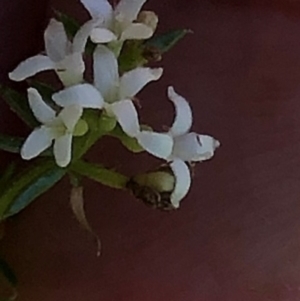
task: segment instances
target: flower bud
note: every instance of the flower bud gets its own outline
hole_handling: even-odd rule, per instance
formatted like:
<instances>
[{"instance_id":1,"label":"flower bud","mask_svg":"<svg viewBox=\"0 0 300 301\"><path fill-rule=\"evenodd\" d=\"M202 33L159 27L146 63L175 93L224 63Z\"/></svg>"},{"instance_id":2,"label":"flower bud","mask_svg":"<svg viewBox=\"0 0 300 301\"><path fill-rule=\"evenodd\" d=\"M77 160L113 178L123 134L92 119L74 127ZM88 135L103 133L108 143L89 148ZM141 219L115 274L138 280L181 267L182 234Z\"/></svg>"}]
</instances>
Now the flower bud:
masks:
<instances>
[{"instance_id":1,"label":"flower bud","mask_svg":"<svg viewBox=\"0 0 300 301\"><path fill-rule=\"evenodd\" d=\"M179 208L179 203L187 195L191 182L191 175L188 167L182 160L175 160L168 165L162 165L159 169L135 176L131 178L126 187L133 193L135 197L143 201L147 205L159 210L168 211Z\"/></svg>"},{"instance_id":2,"label":"flower bud","mask_svg":"<svg viewBox=\"0 0 300 301\"><path fill-rule=\"evenodd\" d=\"M100 118L98 122L98 126L102 131L109 132L113 130L116 126L117 122L115 117L111 117L104 113L103 113Z\"/></svg>"},{"instance_id":3,"label":"flower bud","mask_svg":"<svg viewBox=\"0 0 300 301\"><path fill-rule=\"evenodd\" d=\"M88 129L88 125L86 121L82 119L79 119L76 125L75 126L73 134L73 136L79 137L85 135L87 133Z\"/></svg>"},{"instance_id":4,"label":"flower bud","mask_svg":"<svg viewBox=\"0 0 300 301\"><path fill-rule=\"evenodd\" d=\"M138 16L137 21L138 23L142 23L149 27L153 30L153 33L156 30L158 22L158 16L152 11L141 11Z\"/></svg>"}]
</instances>

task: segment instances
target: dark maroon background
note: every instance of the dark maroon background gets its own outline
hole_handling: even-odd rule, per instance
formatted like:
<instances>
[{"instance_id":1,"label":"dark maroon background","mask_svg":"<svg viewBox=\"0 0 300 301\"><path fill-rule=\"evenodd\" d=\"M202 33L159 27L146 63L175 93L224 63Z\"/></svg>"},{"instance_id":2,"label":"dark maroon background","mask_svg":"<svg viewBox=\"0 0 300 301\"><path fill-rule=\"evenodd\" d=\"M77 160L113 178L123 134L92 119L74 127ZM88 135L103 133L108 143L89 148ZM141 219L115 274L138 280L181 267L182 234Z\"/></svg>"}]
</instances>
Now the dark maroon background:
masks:
<instances>
[{"instance_id":1,"label":"dark maroon background","mask_svg":"<svg viewBox=\"0 0 300 301\"><path fill-rule=\"evenodd\" d=\"M19 279L20 300L125 301L280 301L296 301L300 299L300 1L224 1L150 0L146 5L160 15L161 30L186 27L193 30L194 34L189 36L164 58L165 75L159 83L149 85L141 95L143 120L161 129L161 125L170 125L172 118L172 107L165 99L165 89L170 83L190 101L194 111L194 130L213 135L223 143L213 160L197 166L193 187L178 212L167 214L152 210L137 202L130 196L90 182L86 183L86 204L88 218L104 243L102 256L97 259L94 245L89 235L80 228L71 213L68 202L69 185L67 180L57 186L18 216L7 223L6 235L1 244L1 251L14 267ZM75 15L83 21L88 17L78 2L69 0L2 0L0 15L0 59L1 81L18 62L42 48L42 32L53 7ZM97 162L104 162L129 174L156 166L157 161L145 155L133 156L121 147L117 141L106 139L93 149L91 155ZM2 101L0 115L0 126L7 133L28 133ZM1 166L12 157L1 152Z\"/></svg>"}]
</instances>

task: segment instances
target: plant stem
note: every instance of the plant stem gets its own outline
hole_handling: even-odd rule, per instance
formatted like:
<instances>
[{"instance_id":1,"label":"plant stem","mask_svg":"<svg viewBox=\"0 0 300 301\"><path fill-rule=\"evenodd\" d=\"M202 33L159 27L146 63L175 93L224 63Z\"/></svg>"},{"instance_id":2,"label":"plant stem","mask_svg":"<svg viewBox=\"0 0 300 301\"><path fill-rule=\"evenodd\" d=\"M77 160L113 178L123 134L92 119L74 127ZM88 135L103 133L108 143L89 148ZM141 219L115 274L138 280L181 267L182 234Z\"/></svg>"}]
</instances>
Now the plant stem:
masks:
<instances>
[{"instance_id":1,"label":"plant stem","mask_svg":"<svg viewBox=\"0 0 300 301\"><path fill-rule=\"evenodd\" d=\"M112 170L107 169L101 165L97 165L88 163L83 161L76 161L70 166L71 171L78 173L79 175L87 177L106 186L117 189L126 189L127 181L128 183L129 178L124 175Z\"/></svg>"}]
</instances>

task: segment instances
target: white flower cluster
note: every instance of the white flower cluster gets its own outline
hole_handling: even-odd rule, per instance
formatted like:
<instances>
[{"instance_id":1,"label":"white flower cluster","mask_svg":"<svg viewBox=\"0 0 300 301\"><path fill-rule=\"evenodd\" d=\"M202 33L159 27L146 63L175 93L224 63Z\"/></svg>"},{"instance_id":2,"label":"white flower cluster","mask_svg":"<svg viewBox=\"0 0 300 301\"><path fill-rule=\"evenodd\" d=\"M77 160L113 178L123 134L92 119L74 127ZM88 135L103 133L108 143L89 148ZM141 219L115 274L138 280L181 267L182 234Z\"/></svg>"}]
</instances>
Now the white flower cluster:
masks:
<instances>
[{"instance_id":1,"label":"white flower cluster","mask_svg":"<svg viewBox=\"0 0 300 301\"><path fill-rule=\"evenodd\" d=\"M32 88L28 89L29 104L34 115L41 125L32 132L26 140L21 150L21 157L27 160L37 156L54 143L53 149L56 162L60 167L65 167L72 161L72 140L74 136L82 136L88 131L88 124L82 117L84 109L104 110L107 115L115 118L125 133L129 136L137 139L138 143L149 153L168 162L175 176L175 185L171 198L171 202L175 208L179 206L179 202L188 192L191 182L191 176L187 163L207 160L212 157L219 142L212 137L195 133L190 131L192 123L192 112L188 102L174 91L173 87L168 87L168 97L174 105L176 110L175 120L169 131L164 133L159 133L148 130L141 130L137 111L133 102L135 95L149 82L158 80L163 74L162 68L139 67L120 75L118 68L118 57L124 41L130 39L147 39L152 36L157 24L157 16L152 12L140 12L141 8L146 0L121 0L114 10L107 0L80 0L93 18L82 26L71 41L69 41L63 24L52 18L44 34L46 55L37 55L26 60L18 65L9 75L10 79L20 81L46 70L54 70L64 86L64 89L52 95L52 99L59 109L56 111L47 104L36 89ZM93 84L84 80L85 64L83 56L88 38L97 44L93 54Z\"/></svg>"}]
</instances>

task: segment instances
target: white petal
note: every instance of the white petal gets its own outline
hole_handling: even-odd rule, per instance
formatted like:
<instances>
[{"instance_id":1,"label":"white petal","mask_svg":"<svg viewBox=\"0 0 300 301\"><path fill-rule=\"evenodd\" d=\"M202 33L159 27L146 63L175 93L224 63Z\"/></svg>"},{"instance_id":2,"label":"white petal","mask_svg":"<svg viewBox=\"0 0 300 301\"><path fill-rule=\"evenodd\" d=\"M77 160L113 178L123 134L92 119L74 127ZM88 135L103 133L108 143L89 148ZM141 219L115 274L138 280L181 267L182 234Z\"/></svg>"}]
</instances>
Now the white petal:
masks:
<instances>
[{"instance_id":1,"label":"white petal","mask_svg":"<svg viewBox=\"0 0 300 301\"><path fill-rule=\"evenodd\" d=\"M89 84L80 84L78 85L72 86L65 89L54 94L53 94L52 98L55 103L63 107L71 105L79 105L84 108L96 108L100 109L104 106L104 101L101 95L97 89L93 86Z\"/></svg>"},{"instance_id":2,"label":"white petal","mask_svg":"<svg viewBox=\"0 0 300 301\"><path fill-rule=\"evenodd\" d=\"M91 40L95 43L106 43L117 40L117 36L111 31L109 29L97 27L91 31Z\"/></svg>"},{"instance_id":3,"label":"white petal","mask_svg":"<svg viewBox=\"0 0 300 301\"><path fill-rule=\"evenodd\" d=\"M59 113L58 118L61 119L64 124L65 125L69 132L73 132L74 129L81 116L82 116L83 110L81 106L74 104L76 105L70 105L66 107Z\"/></svg>"},{"instance_id":4,"label":"white petal","mask_svg":"<svg viewBox=\"0 0 300 301\"><path fill-rule=\"evenodd\" d=\"M43 71L55 69L55 65L53 61L47 56L42 55L38 55L33 57L32 57L20 63L13 71L9 73L9 78L12 80L17 81L21 81L36 74L37 73Z\"/></svg>"},{"instance_id":5,"label":"white petal","mask_svg":"<svg viewBox=\"0 0 300 301\"><path fill-rule=\"evenodd\" d=\"M156 157L164 159L167 159L170 155L172 151L173 144L173 140L168 134L158 133L147 131L141 131L136 137L139 143L145 150L146 151Z\"/></svg>"},{"instance_id":6,"label":"white petal","mask_svg":"<svg viewBox=\"0 0 300 301\"><path fill-rule=\"evenodd\" d=\"M147 83L158 80L161 77L163 70L162 68L147 68L139 67L128 72L123 75L120 80L120 97L121 99L128 98L135 96Z\"/></svg>"},{"instance_id":7,"label":"white petal","mask_svg":"<svg viewBox=\"0 0 300 301\"><path fill-rule=\"evenodd\" d=\"M105 101L109 102L113 102L116 97L116 92L119 84L118 63L116 58L112 51L111 51L106 47L102 45L98 45L94 53L94 84L104 97Z\"/></svg>"},{"instance_id":8,"label":"white petal","mask_svg":"<svg viewBox=\"0 0 300 301\"><path fill-rule=\"evenodd\" d=\"M26 160L29 160L37 156L49 147L51 146L53 138L51 134L51 130L48 128L44 126L41 127L36 129L28 136L28 137L23 145L21 149L21 157Z\"/></svg>"},{"instance_id":9,"label":"white petal","mask_svg":"<svg viewBox=\"0 0 300 301\"><path fill-rule=\"evenodd\" d=\"M72 134L66 134L56 139L54 143L54 154L57 165L61 167L65 167L69 164L71 160L72 146Z\"/></svg>"},{"instance_id":10,"label":"white petal","mask_svg":"<svg viewBox=\"0 0 300 301\"><path fill-rule=\"evenodd\" d=\"M56 64L56 70L57 74L62 82L65 86L70 86L78 84L82 82L83 80L83 76L85 69L85 65L81 53L73 53L73 54L66 56L65 59Z\"/></svg>"},{"instance_id":11,"label":"white petal","mask_svg":"<svg viewBox=\"0 0 300 301\"><path fill-rule=\"evenodd\" d=\"M130 137L134 137L139 133L140 129L137 111L131 100L122 100L124 101L119 101L109 105L109 110L115 115L117 120L125 133Z\"/></svg>"},{"instance_id":12,"label":"white petal","mask_svg":"<svg viewBox=\"0 0 300 301\"><path fill-rule=\"evenodd\" d=\"M72 45L72 52L74 53L78 52L79 53L84 53L86 44L87 44L88 39L91 34L92 31L95 27L100 21L99 19L94 20L94 19L88 21L79 28L81 29L79 29L74 37Z\"/></svg>"},{"instance_id":13,"label":"white petal","mask_svg":"<svg viewBox=\"0 0 300 301\"><path fill-rule=\"evenodd\" d=\"M126 27L125 29L122 33L121 36L121 40L141 40L150 38L153 34L154 33L152 28L144 24L140 23L133 23Z\"/></svg>"},{"instance_id":14,"label":"white petal","mask_svg":"<svg viewBox=\"0 0 300 301\"><path fill-rule=\"evenodd\" d=\"M173 136L177 136L182 135L186 133L190 130L192 123L192 111L189 104L186 100L186 99L176 93L173 87L168 87L168 96L169 98L173 103L175 107L176 113L175 119L172 126L170 130L170 134Z\"/></svg>"},{"instance_id":15,"label":"white petal","mask_svg":"<svg viewBox=\"0 0 300 301\"><path fill-rule=\"evenodd\" d=\"M55 118L56 114L56 112L49 106L44 102L41 96L37 90L33 88L29 88L27 91L29 104L32 111L37 120L43 124L45 124L51 121Z\"/></svg>"},{"instance_id":16,"label":"white petal","mask_svg":"<svg viewBox=\"0 0 300 301\"><path fill-rule=\"evenodd\" d=\"M191 182L191 176L190 171L188 167L182 160L176 159L170 165L171 168L173 172L175 179L175 186L173 191L171 195L171 202L175 208L178 208L179 206L180 201L186 196L190 188Z\"/></svg>"},{"instance_id":17,"label":"white petal","mask_svg":"<svg viewBox=\"0 0 300 301\"><path fill-rule=\"evenodd\" d=\"M99 18L99 16L103 17L105 21L106 24L109 25L112 19L113 10L111 5L110 4L107 0L81 0L81 2L85 7L93 18Z\"/></svg>"},{"instance_id":18,"label":"white petal","mask_svg":"<svg viewBox=\"0 0 300 301\"><path fill-rule=\"evenodd\" d=\"M66 56L67 52L68 44L68 40L64 27L63 23L59 22L55 19L51 19L48 26L45 31L44 35L46 52L49 57L55 62L57 62L61 60Z\"/></svg>"},{"instance_id":19,"label":"white petal","mask_svg":"<svg viewBox=\"0 0 300 301\"><path fill-rule=\"evenodd\" d=\"M200 135L196 133L191 132L191 133L176 137L174 140L174 144L172 156L174 158L179 158L184 161L193 162L202 161L210 159L214 154L215 149L219 146L219 142L210 136L204 135Z\"/></svg>"},{"instance_id":20,"label":"white petal","mask_svg":"<svg viewBox=\"0 0 300 301\"><path fill-rule=\"evenodd\" d=\"M145 2L147 1L145 0L121 0L118 4L115 10L116 14L120 14L124 16L127 20L132 21L137 19L137 16Z\"/></svg>"}]
</instances>

